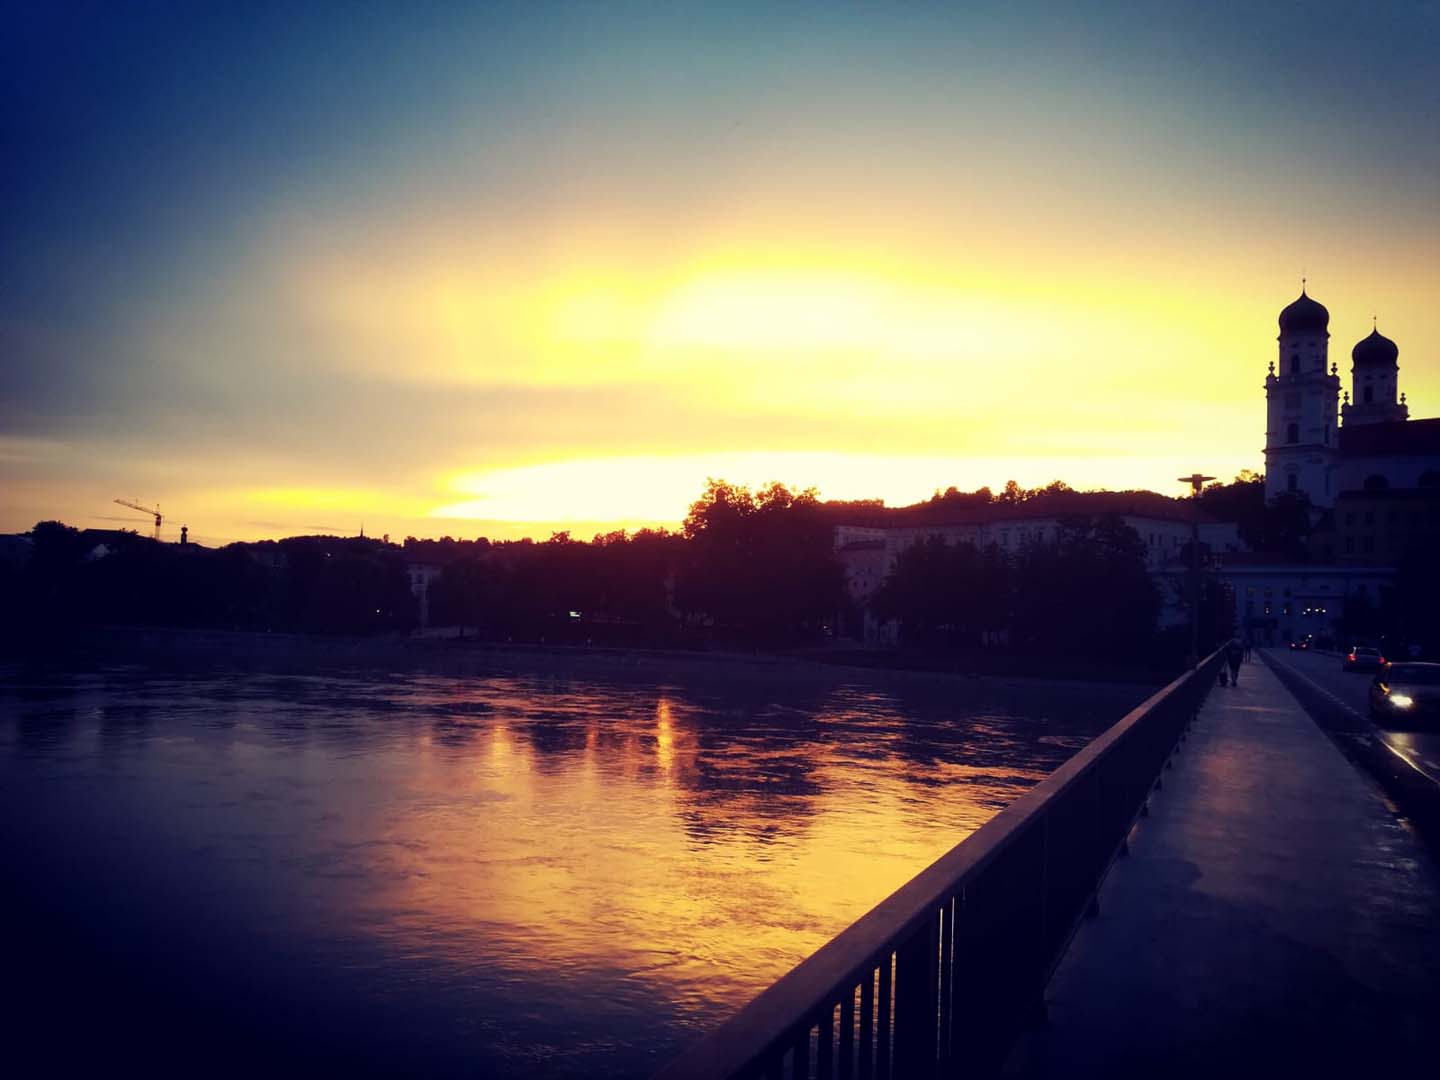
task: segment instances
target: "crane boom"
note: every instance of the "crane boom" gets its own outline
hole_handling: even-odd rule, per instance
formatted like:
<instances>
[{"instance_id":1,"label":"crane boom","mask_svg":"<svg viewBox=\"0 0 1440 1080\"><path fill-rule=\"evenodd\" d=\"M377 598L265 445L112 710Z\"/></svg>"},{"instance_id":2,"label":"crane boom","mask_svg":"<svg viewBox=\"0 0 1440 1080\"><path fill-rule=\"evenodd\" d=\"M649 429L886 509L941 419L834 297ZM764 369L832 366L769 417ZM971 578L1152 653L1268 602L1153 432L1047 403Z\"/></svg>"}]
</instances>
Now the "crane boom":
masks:
<instances>
[{"instance_id":1,"label":"crane boom","mask_svg":"<svg viewBox=\"0 0 1440 1080\"><path fill-rule=\"evenodd\" d=\"M117 504L139 511L154 518L154 539L159 540L163 518L159 506L151 508L130 500L117 498L112 500Z\"/></svg>"}]
</instances>

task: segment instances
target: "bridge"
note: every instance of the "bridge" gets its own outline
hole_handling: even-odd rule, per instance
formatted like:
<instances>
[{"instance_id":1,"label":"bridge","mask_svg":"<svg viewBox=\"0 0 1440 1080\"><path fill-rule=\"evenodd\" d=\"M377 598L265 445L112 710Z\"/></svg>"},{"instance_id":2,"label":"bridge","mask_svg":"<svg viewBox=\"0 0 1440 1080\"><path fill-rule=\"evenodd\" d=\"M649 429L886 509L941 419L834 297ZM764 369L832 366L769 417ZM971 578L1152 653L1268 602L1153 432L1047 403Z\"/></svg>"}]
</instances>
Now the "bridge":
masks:
<instances>
[{"instance_id":1,"label":"bridge","mask_svg":"<svg viewBox=\"0 0 1440 1080\"><path fill-rule=\"evenodd\" d=\"M1354 690L1369 680L1332 680L1340 659L1268 654L1244 666L1237 686L1218 687L1218 652L1143 703L1055 772L657 1073L657 1080L775 1078L1085 1077L1261 1075L1372 1075L1433 1061L1440 1048L1440 869L1388 796L1427 787L1418 797L1440 803L1435 739L1395 739L1368 726Z\"/></svg>"}]
</instances>

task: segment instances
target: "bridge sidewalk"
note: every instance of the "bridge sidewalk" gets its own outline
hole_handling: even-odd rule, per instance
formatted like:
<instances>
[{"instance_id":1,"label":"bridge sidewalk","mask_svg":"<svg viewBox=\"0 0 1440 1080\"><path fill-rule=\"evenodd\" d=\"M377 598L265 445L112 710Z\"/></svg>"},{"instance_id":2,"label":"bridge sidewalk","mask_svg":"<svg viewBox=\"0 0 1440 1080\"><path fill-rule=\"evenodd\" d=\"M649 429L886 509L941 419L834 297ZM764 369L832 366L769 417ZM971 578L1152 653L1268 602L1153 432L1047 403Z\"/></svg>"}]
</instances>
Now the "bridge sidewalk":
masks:
<instances>
[{"instance_id":1,"label":"bridge sidewalk","mask_svg":"<svg viewBox=\"0 0 1440 1080\"><path fill-rule=\"evenodd\" d=\"M1428 855L1391 813L1378 790L1341 755L1269 669L1259 661L1243 666L1238 688L1215 688L1132 839L1130 856L1120 858L1101 890L1099 916L1084 924L1048 988L1049 1021L1024 1037L1007 1065L1006 1076L1027 1078L1136 1076L1371 1075L1395 1067L1434 1069L1440 1054L1440 876Z\"/></svg>"}]
</instances>

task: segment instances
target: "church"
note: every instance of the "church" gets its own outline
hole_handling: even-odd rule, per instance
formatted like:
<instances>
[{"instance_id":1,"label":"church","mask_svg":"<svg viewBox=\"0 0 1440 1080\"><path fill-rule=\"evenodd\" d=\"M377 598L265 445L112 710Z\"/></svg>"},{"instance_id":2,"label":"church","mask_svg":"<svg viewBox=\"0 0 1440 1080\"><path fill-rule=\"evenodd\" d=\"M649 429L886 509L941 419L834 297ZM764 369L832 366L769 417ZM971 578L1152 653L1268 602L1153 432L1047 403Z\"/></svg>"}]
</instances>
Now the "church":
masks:
<instances>
[{"instance_id":1,"label":"church","mask_svg":"<svg viewBox=\"0 0 1440 1080\"><path fill-rule=\"evenodd\" d=\"M1351 349L1350 387L1343 392L1337 364L1329 359L1329 311L1302 289L1302 294L1279 313L1278 361L1272 362L1266 379L1267 425L1264 451L1267 500L1286 493L1303 495L1319 510L1335 510L1348 493L1440 488L1440 419L1410 420L1406 395L1399 390L1398 345L1375 329Z\"/></svg>"},{"instance_id":2,"label":"church","mask_svg":"<svg viewBox=\"0 0 1440 1080\"><path fill-rule=\"evenodd\" d=\"M1329 358L1329 311L1302 288L1302 294L1279 313L1278 354L1265 380L1267 419L1264 453L1266 499L1303 495L1312 509L1308 560L1299 562L1267 552L1232 553L1216 558L1217 572L1235 594L1238 627L1258 641L1279 644L1309 634L1334 637L1341 633L1346 608L1357 599L1370 608L1379 607L1407 553L1433 551L1440 542L1440 418L1413 420L1399 382L1399 347L1376 328L1351 349L1348 389L1343 389L1338 364Z\"/></svg>"}]
</instances>

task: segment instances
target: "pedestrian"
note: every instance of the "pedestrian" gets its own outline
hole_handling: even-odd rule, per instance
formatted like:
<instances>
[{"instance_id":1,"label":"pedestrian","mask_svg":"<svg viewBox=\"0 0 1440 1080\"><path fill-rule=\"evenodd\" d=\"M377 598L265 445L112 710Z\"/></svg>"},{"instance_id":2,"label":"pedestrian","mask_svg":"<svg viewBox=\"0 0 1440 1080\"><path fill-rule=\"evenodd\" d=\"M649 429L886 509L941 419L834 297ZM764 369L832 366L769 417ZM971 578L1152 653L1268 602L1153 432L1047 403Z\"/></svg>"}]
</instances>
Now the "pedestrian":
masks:
<instances>
[{"instance_id":1,"label":"pedestrian","mask_svg":"<svg viewBox=\"0 0 1440 1080\"><path fill-rule=\"evenodd\" d=\"M1229 670L1229 683L1232 687L1238 685L1238 675L1244 654L1244 649L1238 640L1232 638L1226 648L1225 653L1225 663Z\"/></svg>"}]
</instances>

